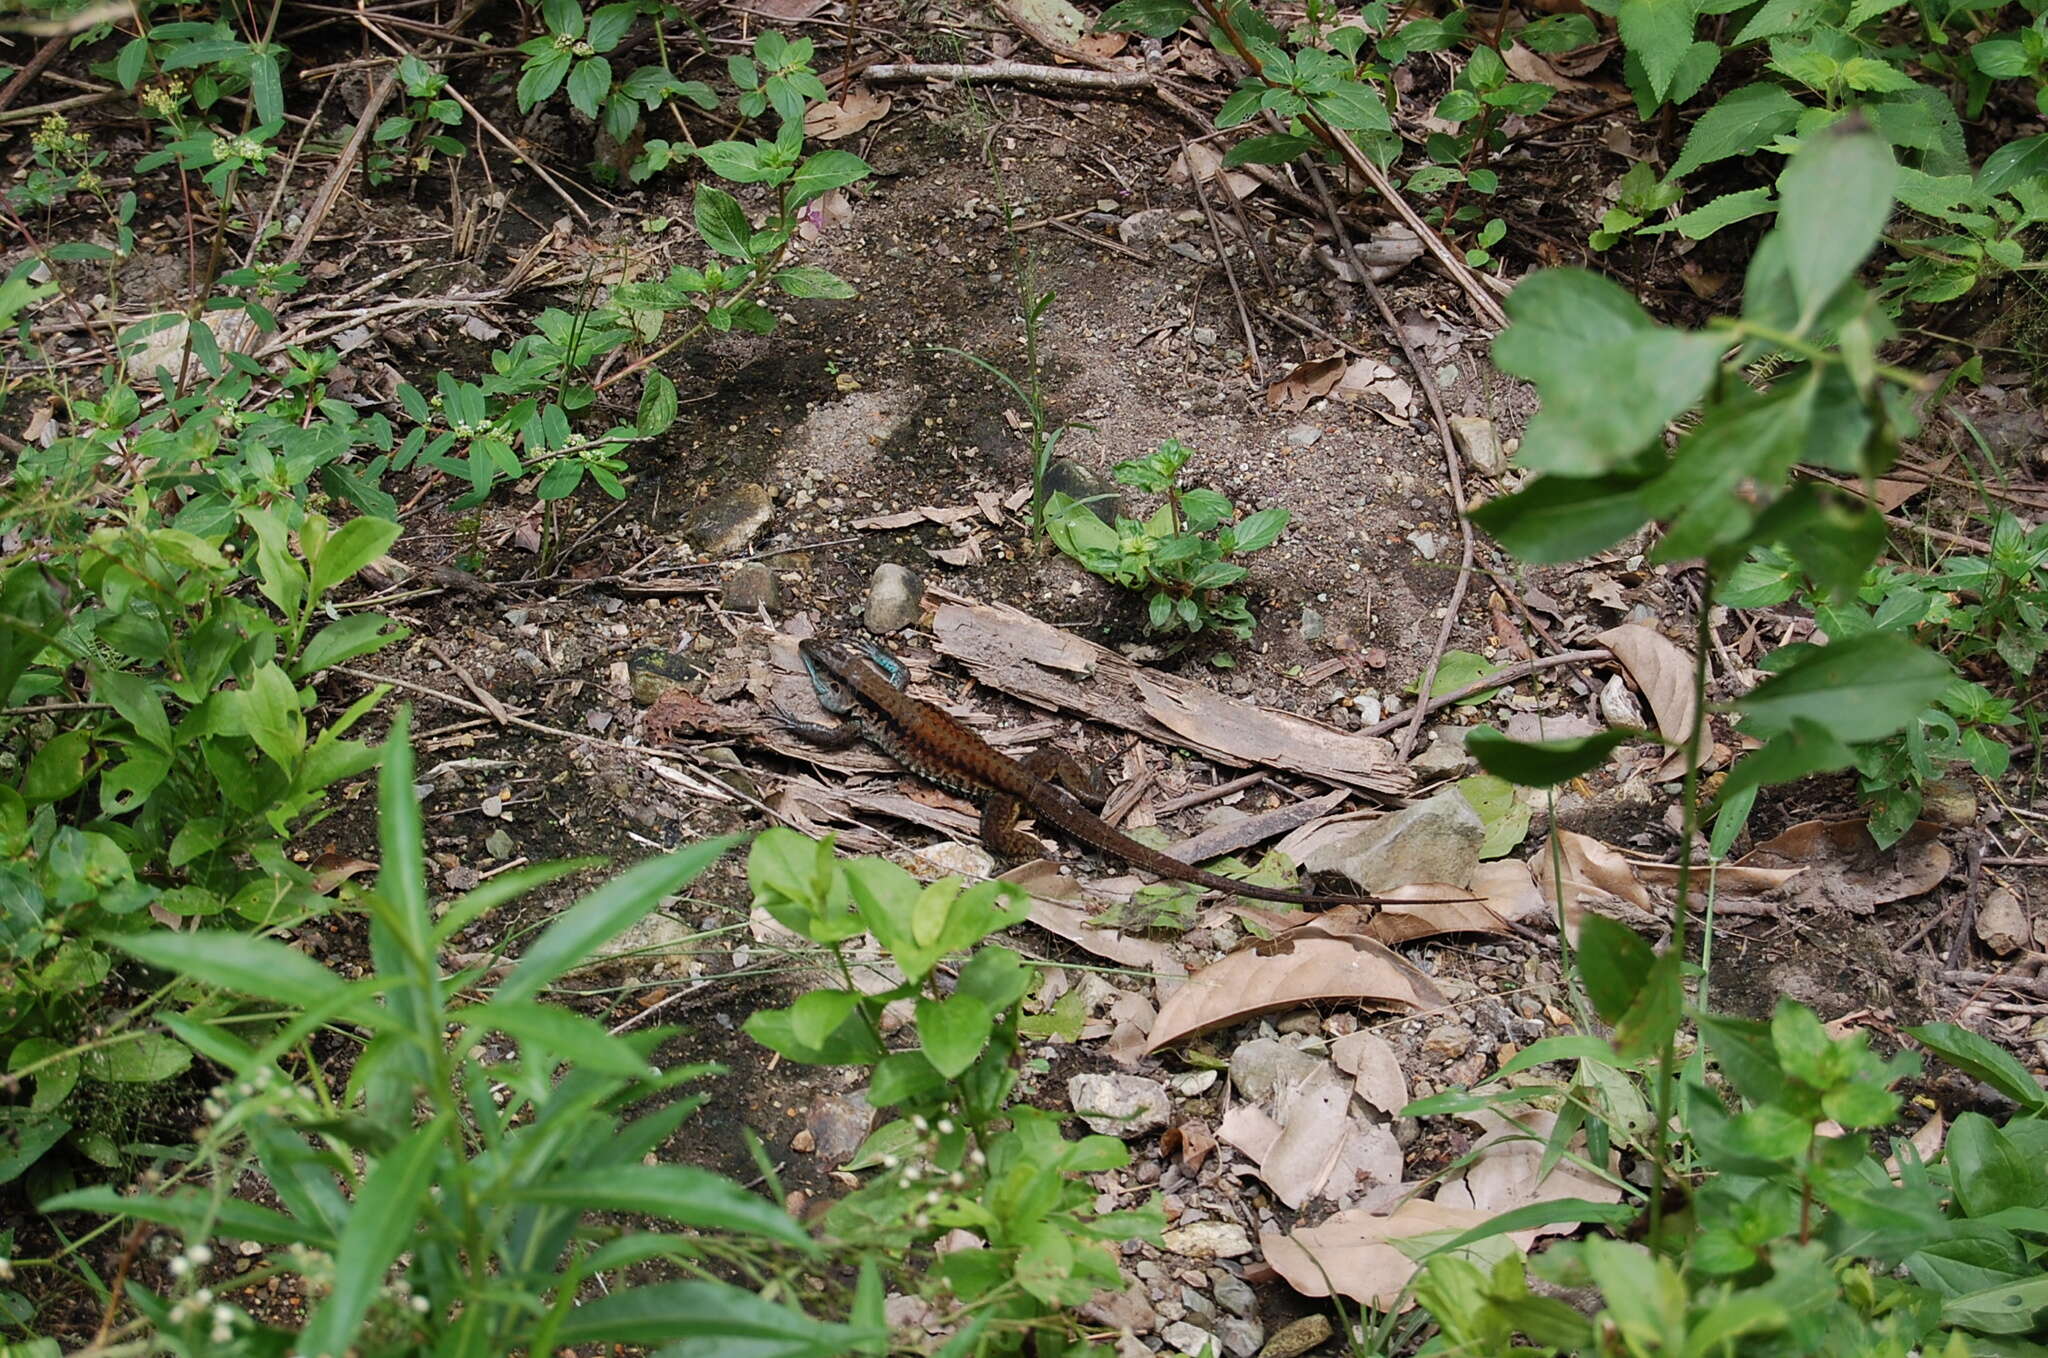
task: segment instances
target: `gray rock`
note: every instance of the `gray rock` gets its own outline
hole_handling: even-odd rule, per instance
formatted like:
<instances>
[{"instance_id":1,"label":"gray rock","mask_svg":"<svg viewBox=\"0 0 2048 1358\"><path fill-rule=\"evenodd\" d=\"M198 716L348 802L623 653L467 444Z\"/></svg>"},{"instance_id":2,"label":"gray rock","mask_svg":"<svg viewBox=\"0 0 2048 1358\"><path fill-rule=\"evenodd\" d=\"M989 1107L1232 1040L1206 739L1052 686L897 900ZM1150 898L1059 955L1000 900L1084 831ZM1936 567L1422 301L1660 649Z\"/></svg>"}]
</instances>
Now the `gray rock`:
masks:
<instances>
[{"instance_id":1,"label":"gray rock","mask_svg":"<svg viewBox=\"0 0 2048 1358\"><path fill-rule=\"evenodd\" d=\"M1146 248L1170 236L1180 234L1172 212L1161 207L1133 212L1118 224L1117 234L1121 243L1134 248Z\"/></svg>"},{"instance_id":2,"label":"gray rock","mask_svg":"<svg viewBox=\"0 0 2048 1358\"><path fill-rule=\"evenodd\" d=\"M1506 471L1508 463L1491 420L1484 417L1452 416L1447 419L1454 441L1475 473L1497 478Z\"/></svg>"},{"instance_id":3,"label":"gray rock","mask_svg":"<svg viewBox=\"0 0 2048 1358\"><path fill-rule=\"evenodd\" d=\"M726 611L749 613L764 608L772 613L779 612L783 601L781 585L774 571L763 562L746 562L726 581L722 596L722 606Z\"/></svg>"},{"instance_id":4,"label":"gray rock","mask_svg":"<svg viewBox=\"0 0 2048 1358\"><path fill-rule=\"evenodd\" d=\"M1288 429L1285 435L1285 440L1289 447L1305 449L1315 444L1322 436L1324 431L1320 427L1302 422Z\"/></svg>"},{"instance_id":5,"label":"gray rock","mask_svg":"<svg viewBox=\"0 0 2048 1358\"><path fill-rule=\"evenodd\" d=\"M1433 1057L1446 1060L1455 1059L1463 1055L1470 1049L1474 1036L1472 1029L1465 1024L1452 1022L1438 1025L1427 1032L1422 1041L1422 1051Z\"/></svg>"},{"instance_id":6,"label":"gray rock","mask_svg":"<svg viewBox=\"0 0 2048 1358\"><path fill-rule=\"evenodd\" d=\"M1165 1087L1157 1081L1126 1074L1080 1074L1068 1079L1069 1104L1094 1132L1128 1140L1165 1127L1171 1114L1171 1100Z\"/></svg>"},{"instance_id":7,"label":"gray rock","mask_svg":"<svg viewBox=\"0 0 2048 1358\"><path fill-rule=\"evenodd\" d=\"M1466 727L1439 727L1432 731L1429 745L1410 761L1410 767L1417 777L1426 780L1463 776L1476 764L1465 748Z\"/></svg>"},{"instance_id":8,"label":"gray rock","mask_svg":"<svg viewBox=\"0 0 2048 1358\"><path fill-rule=\"evenodd\" d=\"M1259 1352L1265 1337L1263 1327L1250 1319L1227 1315L1215 1321L1215 1332L1229 1358L1252 1358Z\"/></svg>"},{"instance_id":9,"label":"gray rock","mask_svg":"<svg viewBox=\"0 0 2048 1358\"><path fill-rule=\"evenodd\" d=\"M2026 946L2032 935L2032 928L2015 893L2004 887L1995 887L1988 891L1979 907L1975 923L1976 934L1995 954L2008 955Z\"/></svg>"},{"instance_id":10,"label":"gray rock","mask_svg":"<svg viewBox=\"0 0 2048 1358\"><path fill-rule=\"evenodd\" d=\"M1191 1358L1201 1358L1204 1354L1213 1358L1220 1358L1221 1347L1216 1335L1186 1321L1178 1321L1161 1328L1160 1335L1172 1349Z\"/></svg>"},{"instance_id":11,"label":"gray rock","mask_svg":"<svg viewBox=\"0 0 2048 1358\"><path fill-rule=\"evenodd\" d=\"M1253 1102L1270 1105L1280 1089L1299 1083L1328 1064L1322 1057L1309 1054L1271 1038L1259 1038L1240 1044L1232 1051L1229 1068L1232 1084L1243 1097Z\"/></svg>"},{"instance_id":12,"label":"gray rock","mask_svg":"<svg viewBox=\"0 0 2048 1358\"><path fill-rule=\"evenodd\" d=\"M1115 485L1070 459L1058 458L1049 465L1043 483L1044 493L1048 496L1057 491L1085 504L1107 523L1113 523L1121 512L1121 499Z\"/></svg>"},{"instance_id":13,"label":"gray rock","mask_svg":"<svg viewBox=\"0 0 2048 1358\"><path fill-rule=\"evenodd\" d=\"M863 1091L856 1090L844 1095L822 1091L814 1096L806 1116L806 1128L814 1137L814 1152L822 1166L835 1169L850 1159L865 1139L874 1122L874 1110L867 1102Z\"/></svg>"},{"instance_id":14,"label":"gray rock","mask_svg":"<svg viewBox=\"0 0 2048 1358\"><path fill-rule=\"evenodd\" d=\"M877 635L887 635L916 623L920 615L924 581L921 574L896 563L884 563L876 567L871 581L864 613L864 622L869 631Z\"/></svg>"},{"instance_id":15,"label":"gray rock","mask_svg":"<svg viewBox=\"0 0 2048 1358\"><path fill-rule=\"evenodd\" d=\"M1311 607L1304 606L1301 613L1299 628L1302 639L1312 641L1320 638L1325 634L1326 626L1324 618L1318 611Z\"/></svg>"},{"instance_id":16,"label":"gray rock","mask_svg":"<svg viewBox=\"0 0 2048 1358\"><path fill-rule=\"evenodd\" d=\"M1219 1267L1210 1271L1211 1290L1218 1303L1235 1315L1247 1317L1255 1315L1257 1311L1256 1296L1249 1284L1235 1274Z\"/></svg>"},{"instance_id":17,"label":"gray rock","mask_svg":"<svg viewBox=\"0 0 2048 1358\"><path fill-rule=\"evenodd\" d=\"M772 516L772 504L768 489L756 483L743 483L722 498L708 501L694 511L685 526L684 536L697 551L708 557L732 556L751 543Z\"/></svg>"},{"instance_id":18,"label":"gray rock","mask_svg":"<svg viewBox=\"0 0 2048 1358\"><path fill-rule=\"evenodd\" d=\"M1375 892L1422 881L1464 887L1472 882L1485 832L1482 820L1458 790L1447 789L1428 799L1361 827L1348 836L1331 842L1304 865L1315 871L1335 867L1366 891Z\"/></svg>"}]
</instances>

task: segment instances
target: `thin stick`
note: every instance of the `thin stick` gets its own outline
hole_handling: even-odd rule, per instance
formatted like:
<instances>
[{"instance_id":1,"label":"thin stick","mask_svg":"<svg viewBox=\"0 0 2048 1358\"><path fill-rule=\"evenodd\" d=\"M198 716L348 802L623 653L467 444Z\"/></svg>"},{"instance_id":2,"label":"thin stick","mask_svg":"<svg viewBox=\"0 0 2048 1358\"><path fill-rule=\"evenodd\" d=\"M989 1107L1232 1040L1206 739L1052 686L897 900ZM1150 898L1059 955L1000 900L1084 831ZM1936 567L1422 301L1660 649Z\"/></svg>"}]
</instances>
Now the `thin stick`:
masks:
<instances>
[{"instance_id":1,"label":"thin stick","mask_svg":"<svg viewBox=\"0 0 2048 1358\"><path fill-rule=\"evenodd\" d=\"M352 174L356 163L397 83L397 72L395 64L371 92L348 143L344 146L306 217L301 229L283 258L285 263L293 263L301 259L331 211Z\"/></svg>"},{"instance_id":2,"label":"thin stick","mask_svg":"<svg viewBox=\"0 0 2048 1358\"><path fill-rule=\"evenodd\" d=\"M1603 648L1567 652L1535 658L1506 667L1444 695L1433 697L1419 705L1418 711L1425 715L1480 693L1511 684L1546 669L1612 659L1612 652ZM1362 730L1361 735L1384 736L1404 724L1414 722L1414 714L1403 712Z\"/></svg>"},{"instance_id":3,"label":"thin stick","mask_svg":"<svg viewBox=\"0 0 2048 1358\"><path fill-rule=\"evenodd\" d=\"M1057 88L1103 90L1150 90L1157 84L1153 73L1145 71L1096 71L1004 61L975 64L943 63L886 63L869 66L864 73L868 80L879 82L922 80L945 81L993 81L1035 84Z\"/></svg>"},{"instance_id":4,"label":"thin stick","mask_svg":"<svg viewBox=\"0 0 2048 1358\"><path fill-rule=\"evenodd\" d=\"M59 34L48 39L0 90L0 111L8 108L13 102L69 44L69 35Z\"/></svg>"},{"instance_id":5,"label":"thin stick","mask_svg":"<svg viewBox=\"0 0 2048 1358\"><path fill-rule=\"evenodd\" d=\"M1194 172L1192 165L1187 159L1188 144L1183 140L1180 152L1182 163L1189 166L1189 179L1205 217L1239 316L1256 379L1263 383L1266 370L1257 342L1241 288L1235 274L1216 214L1210 203L1199 174Z\"/></svg>"}]
</instances>

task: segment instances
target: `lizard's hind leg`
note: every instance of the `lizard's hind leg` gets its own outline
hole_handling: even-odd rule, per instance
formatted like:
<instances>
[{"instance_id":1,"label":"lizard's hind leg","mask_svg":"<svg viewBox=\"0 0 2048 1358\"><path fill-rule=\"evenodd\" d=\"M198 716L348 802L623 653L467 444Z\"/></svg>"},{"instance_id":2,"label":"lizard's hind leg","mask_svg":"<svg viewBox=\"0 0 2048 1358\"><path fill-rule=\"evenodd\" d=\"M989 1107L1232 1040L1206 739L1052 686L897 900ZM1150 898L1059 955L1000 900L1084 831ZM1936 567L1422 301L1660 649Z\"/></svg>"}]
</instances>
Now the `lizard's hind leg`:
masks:
<instances>
[{"instance_id":1,"label":"lizard's hind leg","mask_svg":"<svg viewBox=\"0 0 2048 1358\"><path fill-rule=\"evenodd\" d=\"M1106 782L1062 750L1048 746L1032 752L1018 761L1021 767L1042 781L1062 786L1084 805L1092 810L1098 810L1105 804L1110 790Z\"/></svg>"}]
</instances>

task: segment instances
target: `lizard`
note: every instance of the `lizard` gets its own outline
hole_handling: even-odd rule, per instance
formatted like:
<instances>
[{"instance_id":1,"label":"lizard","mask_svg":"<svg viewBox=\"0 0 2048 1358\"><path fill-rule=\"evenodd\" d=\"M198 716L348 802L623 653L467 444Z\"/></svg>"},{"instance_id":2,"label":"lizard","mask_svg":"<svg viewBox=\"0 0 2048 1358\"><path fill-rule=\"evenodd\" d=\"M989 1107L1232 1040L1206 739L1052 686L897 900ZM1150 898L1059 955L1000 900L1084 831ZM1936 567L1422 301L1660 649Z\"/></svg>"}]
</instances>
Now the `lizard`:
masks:
<instances>
[{"instance_id":1,"label":"lizard","mask_svg":"<svg viewBox=\"0 0 2048 1358\"><path fill-rule=\"evenodd\" d=\"M822 748L843 749L865 740L921 779L981 802L980 836L986 848L1005 858L1041 857L1044 846L1015 826L1024 808L1072 838L1154 875L1240 896L1299 905L1382 905L1385 899L1366 895L1322 895L1259 885L1222 877L1171 857L1122 833L1093 813L1107 797L1071 756L1049 746L1012 761L944 710L908 694L909 671L886 651L870 644L863 653L815 640L802 640L798 649L821 708L842 721L838 726L802 720L778 706L775 716L784 729Z\"/></svg>"}]
</instances>

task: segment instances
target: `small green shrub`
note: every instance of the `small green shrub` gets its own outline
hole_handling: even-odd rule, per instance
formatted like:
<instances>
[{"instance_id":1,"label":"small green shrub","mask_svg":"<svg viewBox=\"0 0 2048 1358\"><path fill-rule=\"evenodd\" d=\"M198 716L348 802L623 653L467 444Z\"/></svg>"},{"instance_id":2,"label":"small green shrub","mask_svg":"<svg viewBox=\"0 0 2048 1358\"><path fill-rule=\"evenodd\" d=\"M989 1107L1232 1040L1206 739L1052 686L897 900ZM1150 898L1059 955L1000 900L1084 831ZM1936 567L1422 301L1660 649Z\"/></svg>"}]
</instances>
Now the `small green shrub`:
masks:
<instances>
[{"instance_id":1,"label":"small green shrub","mask_svg":"<svg viewBox=\"0 0 2048 1358\"><path fill-rule=\"evenodd\" d=\"M1099 1134L1066 1141L1057 1115L1014 1101L1019 1068L1021 1007L1034 975L1017 952L984 940L1026 916L1029 901L1016 886L991 882L965 888L958 877L923 884L886 860L837 860L830 845L780 828L757 838L748 865L756 903L785 927L830 951L843 986L809 990L788 1008L757 1011L744 1025L749 1035L788 1059L811 1064L869 1067L868 1102L897 1116L871 1135L852 1165L881 1172L826 1211L824 1229L851 1256L891 1260L897 1285L931 1302L958 1328L947 1352L966 1356L1068 1351L1054 1336L1079 1337L1074 1318L1062 1312L1121 1282L1112 1242L1157 1236L1165 1222L1156 1200L1141 1210L1098 1214L1086 1175L1124 1167L1131 1157L1121 1140ZM895 988L869 995L854 985L844 945L870 933L905 978ZM912 1004L911 1043L890 1043L882 1033L883 1010ZM983 1247L935 1252L934 1242L956 1228L971 1232Z\"/></svg>"},{"instance_id":2,"label":"small green shrub","mask_svg":"<svg viewBox=\"0 0 2048 1358\"><path fill-rule=\"evenodd\" d=\"M477 975L442 976L436 954L460 928L582 863L524 869L496 879L432 915L427 892L421 819L403 715L385 753L379 784L381 868L375 887L357 899L369 920L374 971L351 981L269 937L151 933L112 941L171 980L187 1007L163 1016L171 1035L226 1072L190 1154L148 1175L133 1196L105 1186L75 1190L39 1204L45 1212L90 1212L149 1223L182 1239L164 1293L131 1279L111 1343L182 1358L295 1352L363 1355L551 1353L565 1346L658 1345L669 1358L709 1357L764 1343L793 1358L833 1358L876 1342L878 1330L814 1319L797 1306L800 1270L820 1257L819 1245L779 1206L708 1170L646 1161L704 1101L673 1095L716 1068L652 1064L669 1028L616 1037L591 1019L540 999L553 981L686 885L739 841L728 836L638 864L564 910L486 1000L465 1000ZM261 1322L215 1292L206 1271L217 1234L268 1245L261 1264L233 1280L237 1290L294 1274L310 1305L301 1326ZM361 1043L343 1084L289 1073L325 1070L308 1045L323 1030ZM251 1170L263 1175L276 1208L233 1196ZM650 1217L683 1229L645 1230L598 1220L598 1213ZM677 1278L633 1283L627 1273L660 1262Z\"/></svg>"},{"instance_id":3,"label":"small green shrub","mask_svg":"<svg viewBox=\"0 0 2048 1358\"><path fill-rule=\"evenodd\" d=\"M1203 487L1182 488L1179 477L1194 450L1170 438L1154 453L1117 464L1112 474L1119 483L1165 497L1165 502L1143 521L1120 517L1112 527L1087 504L1058 491L1050 494L1045 505L1045 529L1059 549L1093 573L1146 596L1149 627L1159 632L1221 630L1244 640L1255 625L1243 595L1225 592L1250 573L1235 558L1269 547L1284 530L1291 514L1284 507L1260 510L1232 523L1236 508L1222 494Z\"/></svg>"}]
</instances>

